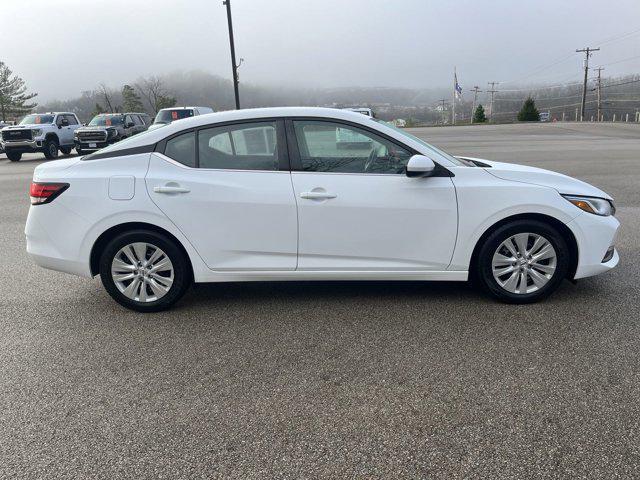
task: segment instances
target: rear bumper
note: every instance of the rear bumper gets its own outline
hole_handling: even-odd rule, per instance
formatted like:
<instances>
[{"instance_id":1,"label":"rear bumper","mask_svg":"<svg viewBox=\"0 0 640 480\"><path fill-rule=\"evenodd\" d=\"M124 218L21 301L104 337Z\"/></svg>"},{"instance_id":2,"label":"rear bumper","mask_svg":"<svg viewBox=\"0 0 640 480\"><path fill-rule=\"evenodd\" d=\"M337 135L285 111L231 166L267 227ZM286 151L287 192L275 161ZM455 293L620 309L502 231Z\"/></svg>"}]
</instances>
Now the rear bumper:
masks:
<instances>
[{"instance_id":1,"label":"rear bumper","mask_svg":"<svg viewBox=\"0 0 640 480\"><path fill-rule=\"evenodd\" d=\"M71 211L54 203L42 205L32 206L29 212L25 228L26 244L27 253L37 265L45 268L90 278L92 277L88 259L81 259L78 254L81 246L81 236L77 234L79 230L72 228L63 228L56 219L67 218L70 225L79 226L85 222Z\"/></svg>"},{"instance_id":2,"label":"rear bumper","mask_svg":"<svg viewBox=\"0 0 640 480\"><path fill-rule=\"evenodd\" d=\"M607 261L603 262L610 247L615 246L620 225L619 221L614 216L603 217L587 213L583 213L567 224L574 234L578 244L579 256L575 279L583 278L600 274L610 270L618 264L619 260L618 252L614 249L613 256Z\"/></svg>"}]
</instances>

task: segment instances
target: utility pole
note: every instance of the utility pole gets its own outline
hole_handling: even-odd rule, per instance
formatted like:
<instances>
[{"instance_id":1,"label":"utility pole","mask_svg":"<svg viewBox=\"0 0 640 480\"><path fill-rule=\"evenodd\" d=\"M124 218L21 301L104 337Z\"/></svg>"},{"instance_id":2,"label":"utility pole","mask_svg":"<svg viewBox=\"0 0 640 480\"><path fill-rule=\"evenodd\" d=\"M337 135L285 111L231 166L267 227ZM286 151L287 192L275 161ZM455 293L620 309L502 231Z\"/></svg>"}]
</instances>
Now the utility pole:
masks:
<instances>
[{"instance_id":1,"label":"utility pole","mask_svg":"<svg viewBox=\"0 0 640 480\"><path fill-rule=\"evenodd\" d=\"M597 121L600 122L601 120L602 105L601 98L601 71L604 70L604 67L599 67L596 69L594 69L598 72L597 77Z\"/></svg>"},{"instance_id":2,"label":"utility pole","mask_svg":"<svg viewBox=\"0 0 640 480\"><path fill-rule=\"evenodd\" d=\"M588 76L589 62L589 58L592 53L601 49L599 48L592 48L588 47L584 49L576 49L577 53L585 52L585 60L584 65L585 69L584 74L583 90L582 95L581 108L580 121L583 121L585 112L586 100L586 93Z\"/></svg>"},{"instance_id":3,"label":"utility pole","mask_svg":"<svg viewBox=\"0 0 640 480\"><path fill-rule=\"evenodd\" d=\"M445 105L446 99L442 99L438 101L441 102L441 120L443 127L445 124Z\"/></svg>"},{"instance_id":4,"label":"utility pole","mask_svg":"<svg viewBox=\"0 0 640 480\"><path fill-rule=\"evenodd\" d=\"M232 70L234 87L235 103L236 109L240 109L239 89L238 84L238 74L237 70L239 66L236 63L234 41L232 22L231 9L231 0L223 0L223 5L226 5L227 13L229 35L230 51L231 52Z\"/></svg>"},{"instance_id":5,"label":"utility pole","mask_svg":"<svg viewBox=\"0 0 640 480\"><path fill-rule=\"evenodd\" d=\"M493 112L494 100L494 96L497 91L494 86L499 84L499 82L493 81L492 82L488 82L488 85L491 85L491 89L486 92L491 94L490 101L490 112L489 121L492 122L494 111Z\"/></svg>"},{"instance_id":6,"label":"utility pole","mask_svg":"<svg viewBox=\"0 0 640 480\"><path fill-rule=\"evenodd\" d=\"M478 86L474 86L474 87L471 91L475 92L474 93L474 97L471 114L471 123L473 123L477 101L477 97L478 93L482 92L479 88Z\"/></svg>"}]
</instances>

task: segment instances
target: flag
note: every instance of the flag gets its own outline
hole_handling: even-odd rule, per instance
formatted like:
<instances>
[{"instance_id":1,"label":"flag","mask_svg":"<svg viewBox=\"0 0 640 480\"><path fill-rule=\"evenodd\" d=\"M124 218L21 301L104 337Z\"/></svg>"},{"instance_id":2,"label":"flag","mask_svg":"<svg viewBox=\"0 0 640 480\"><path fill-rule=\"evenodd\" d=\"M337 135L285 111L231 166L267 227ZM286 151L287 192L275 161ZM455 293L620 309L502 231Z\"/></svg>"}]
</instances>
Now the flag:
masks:
<instances>
[{"instance_id":1,"label":"flag","mask_svg":"<svg viewBox=\"0 0 640 480\"><path fill-rule=\"evenodd\" d=\"M456 98L461 99L462 97L462 88L459 84L457 78L457 73L454 73L454 77L455 91Z\"/></svg>"}]
</instances>

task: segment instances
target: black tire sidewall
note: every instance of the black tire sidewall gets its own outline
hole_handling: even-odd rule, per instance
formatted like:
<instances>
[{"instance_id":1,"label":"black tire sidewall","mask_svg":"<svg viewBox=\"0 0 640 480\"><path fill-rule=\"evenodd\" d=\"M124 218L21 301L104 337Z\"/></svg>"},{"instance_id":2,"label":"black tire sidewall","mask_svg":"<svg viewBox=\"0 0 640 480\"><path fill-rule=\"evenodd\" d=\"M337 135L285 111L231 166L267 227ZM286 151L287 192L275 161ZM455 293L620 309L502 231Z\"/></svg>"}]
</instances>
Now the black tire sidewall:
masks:
<instances>
[{"instance_id":1,"label":"black tire sidewall","mask_svg":"<svg viewBox=\"0 0 640 480\"><path fill-rule=\"evenodd\" d=\"M23 153L13 152L9 152L5 151L5 154L9 160L13 162L17 162L21 160L22 154Z\"/></svg>"},{"instance_id":2,"label":"black tire sidewall","mask_svg":"<svg viewBox=\"0 0 640 480\"><path fill-rule=\"evenodd\" d=\"M60 147L60 151L65 155L70 155L72 150L72 147Z\"/></svg>"},{"instance_id":3,"label":"black tire sidewall","mask_svg":"<svg viewBox=\"0 0 640 480\"><path fill-rule=\"evenodd\" d=\"M44 155L46 159L53 159L57 158L57 152L59 148L58 142L52 139L48 139L50 140L46 140L44 147ZM54 155L51 154L51 145L54 144L56 149L56 154Z\"/></svg>"},{"instance_id":4,"label":"black tire sidewall","mask_svg":"<svg viewBox=\"0 0 640 480\"><path fill-rule=\"evenodd\" d=\"M137 230L120 234L111 240L104 249L100 257L99 266L100 277L105 288L112 298L125 307L140 312L154 312L164 310L170 307L181 298L192 282L192 275L188 260L177 245L164 234L146 230ZM163 250L169 257L174 267L174 281L168 293L154 302L144 303L137 302L126 297L116 286L111 276L111 266L114 255L124 246L136 242L145 242L156 246Z\"/></svg>"},{"instance_id":5,"label":"black tire sidewall","mask_svg":"<svg viewBox=\"0 0 640 480\"><path fill-rule=\"evenodd\" d=\"M537 220L516 220L498 228L487 237L479 252L476 268L477 278L483 289L499 300L509 303L532 303L547 297L557 289L567 274L570 262L570 255L567 244L563 237L553 226ZM548 240L555 249L557 257L556 269L552 278L545 286L534 292L527 294L515 294L507 291L498 284L493 275L491 262L495 251L502 242L513 235L526 232L539 234Z\"/></svg>"}]
</instances>

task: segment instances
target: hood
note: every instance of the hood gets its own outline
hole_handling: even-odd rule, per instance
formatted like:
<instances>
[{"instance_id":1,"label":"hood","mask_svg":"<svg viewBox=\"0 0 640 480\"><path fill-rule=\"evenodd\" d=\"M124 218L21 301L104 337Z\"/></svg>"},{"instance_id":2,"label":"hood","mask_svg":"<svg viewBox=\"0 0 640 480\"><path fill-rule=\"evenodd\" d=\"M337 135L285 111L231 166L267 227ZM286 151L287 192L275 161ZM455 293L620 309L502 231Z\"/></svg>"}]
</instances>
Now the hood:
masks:
<instances>
[{"instance_id":1,"label":"hood","mask_svg":"<svg viewBox=\"0 0 640 480\"><path fill-rule=\"evenodd\" d=\"M563 174L539 168L507 163L491 161L470 157L458 157L465 160L469 160L496 177L507 180L544 186L552 188L563 194L568 194L597 197L612 200L612 197L605 192L587 183L568 176Z\"/></svg>"},{"instance_id":2,"label":"hood","mask_svg":"<svg viewBox=\"0 0 640 480\"><path fill-rule=\"evenodd\" d=\"M60 178L66 176L67 172L63 172L80 161L80 157L74 157L72 158L68 158L42 163L35 168L33 176L34 181L49 180L53 178Z\"/></svg>"},{"instance_id":3,"label":"hood","mask_svg":"<svg viewBox=\"0 0 640 480\"><path fill-rule=\"evenodd\" d=\"M117 129L117 126L84 126L77 129L77 131L102 131L112 129Z\"/></svg>"},{"instance_id":4,"label":"hood","mask_svg":"<svg viewBox=\"0 0 640 480\"><path fill-rule=\"evenodd\" d=\"M29 129L27 130L42 128L46 126L50 126L53 124L33 124L31 125L20 125L10 126L0 127L0 129L13 130L22 130Z\"/></svg>"}]
</instances>

